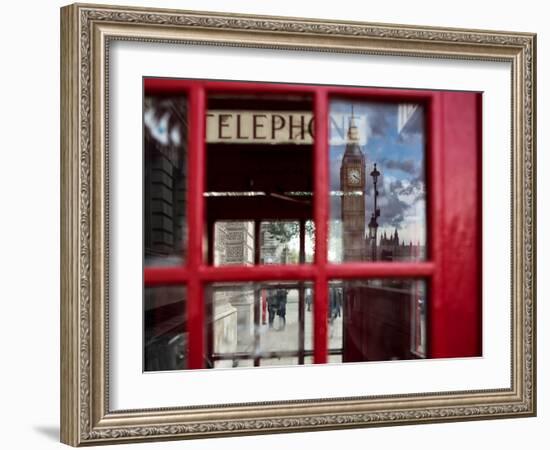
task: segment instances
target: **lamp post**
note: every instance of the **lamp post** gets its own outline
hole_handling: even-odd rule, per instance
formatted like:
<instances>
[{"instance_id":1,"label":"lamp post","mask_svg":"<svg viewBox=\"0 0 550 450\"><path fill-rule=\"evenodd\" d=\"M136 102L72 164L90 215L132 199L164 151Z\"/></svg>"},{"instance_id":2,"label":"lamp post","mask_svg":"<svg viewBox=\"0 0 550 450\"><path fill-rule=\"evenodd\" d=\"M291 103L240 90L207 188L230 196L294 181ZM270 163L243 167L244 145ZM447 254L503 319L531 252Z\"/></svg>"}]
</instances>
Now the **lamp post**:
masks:
<instances>
[{"instance_id":1,"label":"lamp post","mask_svg":"<svg viewBox=\"0 0 550 450\"><path fill-rule=\"evenodd\" d=\"M376 259L376 239L377 231L376 231L378 226L374 213L373 213L370 220L368 225L369 231L369 239L371 242L372 260L375 261Z\"/></svg>"},{"instance_id":2,"label":"lamp post","mask_svg":"<svg viewBox=\"0 0 550 450\"><path fill-rule=\"evenodd\" d=\"M380 172L378 171L375 162L373 171L370 174L373 179L374 189L374 211L372 215L368 225L369 231L369 237L372 241L372 260L375 261L376 259L377 233L378 225L377 219L380 215L380 210L377 206L377 202L378 192L377 187L378 177L380 176Z\"/></svg>"}]
</instances>

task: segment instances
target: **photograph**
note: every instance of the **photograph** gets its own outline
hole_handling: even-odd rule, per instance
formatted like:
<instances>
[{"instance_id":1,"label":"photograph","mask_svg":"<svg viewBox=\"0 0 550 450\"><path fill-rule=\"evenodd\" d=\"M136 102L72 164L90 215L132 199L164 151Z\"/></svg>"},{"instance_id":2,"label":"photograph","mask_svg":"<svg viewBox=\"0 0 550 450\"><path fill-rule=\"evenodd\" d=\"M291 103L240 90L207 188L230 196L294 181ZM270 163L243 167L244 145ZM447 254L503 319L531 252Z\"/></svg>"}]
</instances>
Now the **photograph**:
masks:
<instances>
[{"instance_id":1,"label":"photograph","mask_svg":"<svg viewBox=\"0 0 550 450\"><path fill-rule=\"evenodd\" d=\"M424 26L422 20L378 21L365 15L319 15L298 8L296 16L228 7L218 12L143 4L136 6L72 4L59 8L59 229L59 339L60 442L73 446L135 443L239 436L270 443L268 435L317 432L351 433L365 427L374 436L390 425L400 434L416 425L490 427L490 419L532 419L537 416L536 201L536 145L537 29L472 22L470 28L438 19Z\"/></svg>"},{"instance_id":2,"label":"photograph","mask_svg":"<svg viewBox=\"0 0 550 450\"><path fill-rule=\"evenodd\" d=\"M143 370L149 372L186 369L231 368L481 356L481 280L477 273L482 260L479 233L480 210L481 92L444 92L245 83L143 78L143 256L144 266L143 337ZM185 283L177 284L179 277L192 276L193 265L187 238L189 208L195 209L199 202L204 204L205 251L212 276L203 286L203 298L188 297ZM460 160L463 166L452 166L469 185L441 182L436 173L433 139L435 129L458 142L449 144L445 161ZM204 116L193 119L205 122L205 134L199 146L190 146L188 91L205 89ZM204 190L191 199L189 187L196 175L188 166L190 149L201 149L205 175ZM327 94L324 135L315 135L314 93ZM436 285L442 271L437 262L445 258L468 284ZM444 193L460 192L457 202L444 213L429 205ZM460 238L437 246L429 240L435 234L455 231L462 228ZM315 225L315 206L329 213L325 231ZM451 208L459 214L449 231L442 230ZM315 191L315 180L323 179L322 161L329 164L322 191ZM433 104L444 100L453 113L447 113ZM321 269L329 275L323 283L314 283ZM281 266L290 266L289 279L281 279ZM368 276L371 263L381 270L378 276ZM446 302L430 301L430 292L446 298ZM329 154L319 159L313 145ZM202 357L189 360L202 347ZM233 273L243 280L229 281ZM454 321L448 321L451 307ZM427 210L434 216L429 222ZM256 280L246 281L247 274Z\"/></svg>"}]
</instances>

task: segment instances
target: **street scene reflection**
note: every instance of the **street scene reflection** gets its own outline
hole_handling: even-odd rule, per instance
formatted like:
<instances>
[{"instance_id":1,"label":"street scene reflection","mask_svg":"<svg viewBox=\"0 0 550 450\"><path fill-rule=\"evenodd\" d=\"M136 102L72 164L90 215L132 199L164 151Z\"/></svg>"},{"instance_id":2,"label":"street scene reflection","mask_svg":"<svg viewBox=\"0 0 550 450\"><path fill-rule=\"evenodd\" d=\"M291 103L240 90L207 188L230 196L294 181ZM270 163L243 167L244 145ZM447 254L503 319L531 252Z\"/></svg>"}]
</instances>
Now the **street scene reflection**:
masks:
<instances>
[{"instance_id":1,"label":"street scene reflection","mask_svg":"<svg viewBox=\"0 0 550 450\"><path fill-rule=\"evenodd\" d=\"M424 112L422 105L367 102L343 100L332 100L329 123L330 137L330 197L329 260L336 263L359 261L416 261L426 259L426 210Z\"/></svg>"},{"instance_id":2,"label":"street scene reflection","mask_svg":"<svg viewBox=\"0 0 550 450\"><path fill-rule=\"evenodd\" d=\"M143 325L144 335L144 371L152 371L181 370L187 368L186 295L186 288L177 286L163 286L152 288L146 288L144 294L144 321Z\"/></svg>"},{"instance_id":3,"label":"street scene reflection","mask_svg":"<svg viewBox=\"0 0 550 450\"><path fill-rule=\"evenodd\" d=\"M314 344L315 326L314 315L316 306L326 313L328 363L337 363L425 358L428 346L426 331L428 296L425 280L391 278L377 279L327 279L326 305L316 305L316 293L313 289L314 271L303 277L300 269L312 268L315 258L313 122L312 101L308 95L253 95L217 94L208 97L204 194L204 266L211 271L234 274L249 266L272 266L274 274L282 266L298 265L296 277L308 280L279 280L281 275L237 283L247 277L223 277L224 282L204 284L204 322L200 324L205 340L197 349L203 368L223 368L304 365L320 359ZM329 114L329 211L328 262L332 264L422 261L427 259L427 247L424 108L421 104L384 103L331 99ZM186 228L187 195L186 116L185 98L147 97L144 103L144 266L181 267L187 259ZM187 300L185 287L162 286L144 289L144 366L146 371L179 370L187 368L188 330L197 326L186 321Z\"/></svg>"},{"instance_id":4,"label":"street scene reflection","mask_svg":"<svg viewBox=\"0 0 550 450\"><path fill-rule=\"evenodd\" d=\"M185 259L187 252L186 236L187 227L187 102L184 96L169 96L149 95L144 97L143 114L143 128L144 142L143 151L144 163L143 178L144 266L161 266L181 264Z\"/></svg>"},{"instance_id":5,"label":"street scene reflection","mask_svg":"<svg viewBox=\"0 0 550 450\"><path fill-rule=\"evenodd\" d=\"M255 366L304 364L305 358L312 355L311 343L313 338L312 313L313 294L310 283L287 282L255 283L213 284L207 292L207 301L212 304L214 322L211 339L212 355L212 365L217 368L246 367L251 363Z\"/></svg>"},{"instance_id":6,"label":"street scene reflection","mask_svg":"<svg viewBox=\"0 0 550 450\"><path fill-rule=\"evenodd\" d=\"M333 283L342 287L344 309L342 362L384 361L425 358L427 350L426 321L426 286L424 280L402 279L372 279L368 280L352 280Z\"/></svg>"}]
</instances>

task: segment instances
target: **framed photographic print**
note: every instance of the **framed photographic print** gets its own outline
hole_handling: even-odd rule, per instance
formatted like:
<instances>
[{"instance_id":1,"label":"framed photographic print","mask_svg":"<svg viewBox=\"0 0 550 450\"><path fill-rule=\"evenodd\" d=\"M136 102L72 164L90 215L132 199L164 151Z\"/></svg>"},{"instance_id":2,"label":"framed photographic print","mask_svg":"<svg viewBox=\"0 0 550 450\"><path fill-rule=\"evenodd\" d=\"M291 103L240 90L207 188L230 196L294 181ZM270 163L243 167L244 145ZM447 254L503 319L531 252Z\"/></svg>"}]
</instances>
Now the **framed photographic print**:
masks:
<instances>
[{"instance_id":1,"label":"framed photographic print","mask_svg":"<svg viewBox=\"0 0 550 450\"><path fill-rule=\"evenodd\" d=\"M454 29L73 4L61 9L62 65L62 306L62 441L73 446L127 442L527 416L536 414L535 345L535 38L534 34Z\"/></svg>"}]
</instances>

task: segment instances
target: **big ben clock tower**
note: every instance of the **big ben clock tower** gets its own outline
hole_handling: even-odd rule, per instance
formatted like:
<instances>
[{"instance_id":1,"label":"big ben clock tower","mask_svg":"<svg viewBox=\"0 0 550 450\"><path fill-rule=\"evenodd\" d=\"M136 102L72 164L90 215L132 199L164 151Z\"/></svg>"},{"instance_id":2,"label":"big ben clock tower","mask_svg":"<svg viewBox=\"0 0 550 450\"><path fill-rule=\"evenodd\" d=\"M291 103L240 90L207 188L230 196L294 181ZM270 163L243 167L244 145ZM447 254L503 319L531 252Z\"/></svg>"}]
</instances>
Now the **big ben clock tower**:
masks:
<instances>
[{"instance_id":1,"label":"big ben clock tower","mask_svg":"<svg viewBox=\"0 0 550 450\"><path fill-rule=\"evenodd\" d=\"M365 259L365 180L365 157L359 146L359 133L352 111L347 137L347 142L340 169L340 185L342 193L341 208L343 243L342 253L344 261L361 261Z\"/></svg>"}]
</instances>

